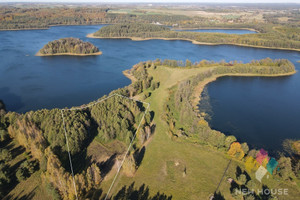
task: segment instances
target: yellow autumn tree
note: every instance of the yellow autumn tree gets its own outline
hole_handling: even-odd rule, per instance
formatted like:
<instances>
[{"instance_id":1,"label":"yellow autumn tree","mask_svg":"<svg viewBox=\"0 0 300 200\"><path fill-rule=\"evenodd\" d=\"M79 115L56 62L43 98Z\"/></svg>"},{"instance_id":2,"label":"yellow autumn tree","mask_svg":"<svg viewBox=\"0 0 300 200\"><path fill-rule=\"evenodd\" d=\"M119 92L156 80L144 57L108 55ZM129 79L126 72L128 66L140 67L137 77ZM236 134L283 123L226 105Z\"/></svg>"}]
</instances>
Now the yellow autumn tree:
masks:
<instances>
[{"instance_id":1,"label":"yellow autumn tree","mask_svg":"<svg viewBox=\"0 0 300 200\"><path fill-rule=\"evenodd\" d=\"M236 158L240 160L244 157L245 154L242 148L240 143L238 142L233 142L230 146L230 148L228 152L229 155Z\"/></svg>"},{"instance_id":2,"label":"yellow autumn tree","mask_svg":"<svg viewBox=\"0 0 300 200\"><path fill-rule=\"evenodd\" d=\"M247 156L245 160L245 167L246 171L250 172L249 173L253 172L257 170L259 166L259 163L251 156Z\"/></svg>"}]
</instances>

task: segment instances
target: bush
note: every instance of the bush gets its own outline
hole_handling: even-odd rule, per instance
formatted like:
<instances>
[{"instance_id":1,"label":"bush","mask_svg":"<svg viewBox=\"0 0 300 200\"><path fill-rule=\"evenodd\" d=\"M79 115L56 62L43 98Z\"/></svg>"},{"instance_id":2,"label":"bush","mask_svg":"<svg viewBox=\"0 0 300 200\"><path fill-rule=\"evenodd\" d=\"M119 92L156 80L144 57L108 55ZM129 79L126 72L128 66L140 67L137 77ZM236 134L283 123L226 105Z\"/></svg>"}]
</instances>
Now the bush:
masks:
<instances>
[{"instance_id":1,"label":"bush","mask_svg":"<svg viewBox=\"0 0 300 200\"><path fill-rule=\"evenodd\" d=\"M24 173L24 170L21 168L19 168L16 173L16 176L19 182L20 182L26 179L26 177Z\"/></svg>"},{"instance_id":2,"label":"bush","mask_svg":"<svg viewBox=\"0 0 300 200\"><path fill-rule=\"evenodd\" d=\"M27 160L22 163L17 171L16 176L19 182L20 182L28 178L28 177L35 172L37 165L36 161L31 161Z\"/></svg>"},{"instance_id":3,"label":"bush","mask_svg":"<svg viewBox=\"0 0 300 200\"><path fill-rule=\"evenodd\" d=\"M54 200L60 200L61 198L59 194L56 190L50 183L46 183L46 187L47 193L51 195Z\"/></svg>"},{"instance_id":4,"label":"bush","mask_svg":"<svg viewBox=\"0 0 300 200\"><path fill-rule=\"evenodd\" d=\"M279 176L285 180L287 180L291 179L295 177L295 175L292 170L291 159L288 157L282 157L278 160L279 166L278 164L279 170L277 173Z\"/></svg>"},{"instance_id":5,"label":"bush","mask_svg":"<svg viewBox=\"0 0 300 200\"><path fill-rule=\"evenodd\" d=\"M24 170L28 172L29 175L34 173L36 167L36 163L35 161L31 161L31 162L27 160L23 162L20 167L24 169Z\"/></svg>"},{"instance_id":6,"label":"bush","mask_svg":"<svg viewBox=\"0 0 300 200\"><path fill-rule=\"evenodd\" d=\"M232 136L227 136L225 140L225 147L228 148L229 148L232 143L236 141L237 141L236 137L231 135Z\"/></svg>"},{"instance_id":7,"label":"bush","mask_svg":"<svg viewBox=\"0 0 300 200\"><path fill-rule=\"evenodd\" d=\"M6 149L2 149L1 151L0 149L0 161L4 161L6 163L10 161L11 161L12 157L11 152Z\"/></svg>"},{"instance_id":8,"label":"bush","mask_svg":"<svg viewBox=\"0 0 300 200\"><path fill-rule=\"evenodd\" d=\"M8 170L8 166L3 163L0 163L0 187L4 186L4 184L6 184L10 182L9 172Z\"/></svg>"},{"instance_id":9,"label":"bush","mask_svg":"<svg viewBox=\"0 0 300 200\"><path fill-rule=\"evenodd\" d=\"M248 143L243 143L242 142L241 147L243 150L245 154L247 154L249 150L249 148L247 144Z\"/></svg>"},{"instance_id":10,"label":"bush","mask_svg":"<svg viewBox=\"0 0 300 200\"><path fill-rule=\"evenodd\" d=\"M40 163L40 169L44 172L48 171L47 170L47 158L44 156L43 156Z\"/></svg>"},{"instance_id":11,"label":"bush","mask_svg":"<svg viewBox=\"0 0 300 200\"><path fill-rule=\"evenodd\" d=\"M256 188L256 184L255 181L251 180L249 180L246 185L250 190Z\"/></svg>"},{"instance_id":12,"label":"bush","mask_svg":"<svg viewBox=\"0 0 300 200\"><path fill-rule=\"evenodd\" d=\"M238 178L238 180L241 185L245 185L247 181L247 178L245 174L241 174Z\"/></svg>"},{"instance_id":13,"label":"bush","mask_svg":"<svg viewBox=\"0 0 300 200\"><path fill-rule=\"evenodd\" d=\"M2 142L6 141L9 137L9 136L8 132L2 129L0 129L0 142Z\"/></svg>"},{"instance_id":14,"label":"bush","mask_svg":"<svg viewBox=\"0 0 300 200\"><path fill-rule=\"evenodd\" d=\"M151 86L151 90L155 90L155 89L159 88L160 84L160 82L153 82Z\"/></svg>"},{"instance_id":15,"label":"bush","mask_svg":"<svg viewBox=\"0 0 300 200\"><path fill-rule=\"evenodd\" d=\"M253 194L249 194L245 196L244 195L244 200L255 200L255 196Z\"/></svg>"}]
</instances>

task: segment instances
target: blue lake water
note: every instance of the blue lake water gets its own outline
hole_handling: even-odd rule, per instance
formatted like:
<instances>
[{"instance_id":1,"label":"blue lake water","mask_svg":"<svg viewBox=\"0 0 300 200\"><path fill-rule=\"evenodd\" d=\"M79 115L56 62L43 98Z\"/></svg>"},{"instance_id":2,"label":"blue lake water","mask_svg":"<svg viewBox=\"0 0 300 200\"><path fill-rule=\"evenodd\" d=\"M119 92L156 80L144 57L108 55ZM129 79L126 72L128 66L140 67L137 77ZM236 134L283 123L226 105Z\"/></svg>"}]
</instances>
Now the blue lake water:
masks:
<instances>
[{"instance_id":1,"label":"blue lake water","mask_svg":"<svg viewBox=\"0 0 300 200\"><path fill-rule=\"evenodd\" d=\"M62 26L52 27L47 30L5 31L0 31L0 97L5 103L8 110L20 112L45 108L59 108L75 106L90 102L113 90L130 84L130 80L123 76L122 71L130 68L135 64L141 61L160 59L169 59L198 61L203 59L219 61L223 59L227 61L235 60L248 62L253 59L272 58L286 58L293 62L299 71L300 52L242 47L226 45L213 46L197 45L187 41L166 41L162 40L134 41L127 39L96 39L84 37L89 33L93 33L104 25L94 25L92 26ZM282 78L222 78L208 85L208 91L211 101L213 117L210 123L213 128L228 133L236 135L240 140L266 147L267 149L278 148L282 138L299 138L300 126L297 122L300 118L300 76L298 72L293 76ZM65 37L75 37L94 43L104 54L100 56L80 57L61 56L49 57L38 57L33 55L49 41Z\"/></svg>"},{"instance_id":2,"label":"blue lake water","mask_svg":"<svg viewBox=\"0 0 300 200\"><path fill-rule=\"evenodd\" d=\"M235 34L249 34L258 33L255 31L244 29L191 29L189 30L175 30L178 31L182 31L197 32L201 32L214 33L218 33Z\"/></svg>"}]
</instances>

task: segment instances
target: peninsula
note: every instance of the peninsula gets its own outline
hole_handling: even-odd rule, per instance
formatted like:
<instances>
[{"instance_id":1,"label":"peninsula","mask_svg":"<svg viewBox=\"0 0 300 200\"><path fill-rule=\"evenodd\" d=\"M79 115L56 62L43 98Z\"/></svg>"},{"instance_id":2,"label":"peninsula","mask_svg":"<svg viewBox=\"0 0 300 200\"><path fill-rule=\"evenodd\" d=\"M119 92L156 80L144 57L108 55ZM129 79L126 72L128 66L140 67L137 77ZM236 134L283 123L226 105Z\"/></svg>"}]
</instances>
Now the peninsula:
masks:
<instances>
[{"instance_id":1,"label":"peninsula","mask_svg":"<svg viewBox=\"0 0 300 200\"><path fill-rule=\"evenodd\" d=\"M37 56L50 56L63 55L80 56L101 55L102 53L98 48L89 42L85 42L77 38L62 38L64 39L55 40L50 42L43 47L36 55Z\"/></svg>"},{"instance_id":2,"label":"peninsula","mask_svg":"<svg viewBox=\"0 0 300 200\"><path fill-rule=\"evenodd\" d=\"M184 31L175 31L163 26L159 25L142 23L134 24L125 24L116 24L103 27L95 33L89 34L88 33L87 37L94 38L128 38L134 40L149 40L153 39L172 40L184 40L193 42L194 44L215 45L219 45L224 44L250 47L275 49L288 50L300 51L300 42L289 37L283 37L280 31L281 29L277 27L267 30L263 33L249 34L243 34L239 35L237 34L215 33L196 32Z\"/></svg>"}]
</instances>

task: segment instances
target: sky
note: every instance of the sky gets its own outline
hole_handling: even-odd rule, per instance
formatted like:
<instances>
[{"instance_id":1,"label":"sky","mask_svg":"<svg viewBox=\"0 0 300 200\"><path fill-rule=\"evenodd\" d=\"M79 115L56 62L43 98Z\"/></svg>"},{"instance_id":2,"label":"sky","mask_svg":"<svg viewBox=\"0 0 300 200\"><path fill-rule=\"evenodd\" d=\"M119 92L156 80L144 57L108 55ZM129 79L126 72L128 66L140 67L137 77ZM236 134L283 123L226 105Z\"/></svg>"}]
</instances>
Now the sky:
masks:
<instances>
[{"instance_id":1,"label":"sky","mask_svg":"<svg viewBox=\"0 0 300 200\"><path fill-rule=\"evenodd\" d=\"M0 0L0 2L49 2L68 2L85 3L89 2L98 3L113 3L120 2L125 3L130 2L149 3L159 3L176 2L183 3L194 2L192 3L199 2L208 2L215 3L213 2L224 3L300 3L300 0Z\"/></svg>"}]
</instances>

